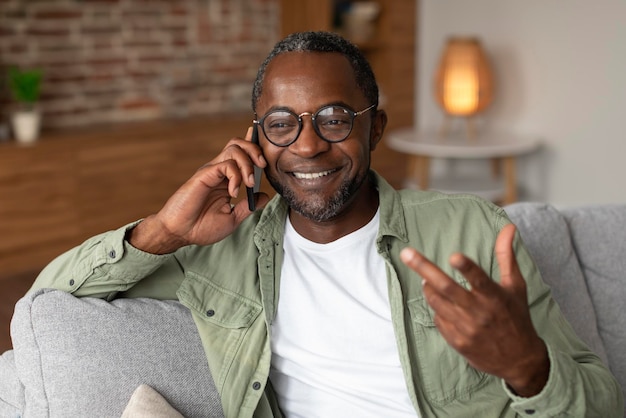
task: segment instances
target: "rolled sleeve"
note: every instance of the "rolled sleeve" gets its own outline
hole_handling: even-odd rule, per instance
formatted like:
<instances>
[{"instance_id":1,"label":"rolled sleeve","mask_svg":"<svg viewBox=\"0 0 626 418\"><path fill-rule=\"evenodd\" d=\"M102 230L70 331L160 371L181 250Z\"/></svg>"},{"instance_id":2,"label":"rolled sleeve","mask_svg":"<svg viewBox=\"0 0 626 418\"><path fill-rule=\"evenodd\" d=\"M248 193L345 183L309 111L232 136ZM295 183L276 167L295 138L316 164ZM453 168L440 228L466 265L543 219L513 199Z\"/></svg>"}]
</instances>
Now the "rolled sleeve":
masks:
<instances>
[{"instance_id":1,"label":"rolled sleeve","mask_svg":"<svg viewBox=\"0 0 626 418\"><path fill-rule=\"evenodd\" d=\"M506 382L502 381L504 389L513 402L511 406L516 412L522 416L530 417L543 416L557 416L564 411L572 398L571 386L566 383L569 379L571 383L572 376L567 375L573 373L575 369L559 367L558 361L555 357L552 348L548 345L548 353L550 361L550 369L548 381L540 393L532 397L527 398L518 396L509 388Z\"/></svg>"},{"instance_id":2,"label":"rolled sleeve","mask_svg":"<svg viewBox=\"0 0 626 418\"><path fill-rule=\"evenodd\" d=\"M147 253L135 248L125 240L127 232L138 224L140 220L111 231L92 237L80 245L59 256L44 269L34 283L31 290L43 288L54 288L73 293L77 296L89 296L107 298L112 298L118 292L125 291L144 278L148 276L174 256L170 255L156 255Z\"/></svg>"},{"instance_id":3,"label":"rolled sleeve","mask_svg":"<svg viewBox=\"0 0 626 418\"><path fill-rule=\"evenodd\" d=\"M548 345L548 351L550 362L550 371L548 380L542 391L535 396L526 398L518 396L512 392L506 383L502 382L504 389L512 401L511 408L523 417L589 416L620 417L623 404L621 398L616 399L609 394L615 393L610 386L612 381L607 375L606 370L593 364L577 364L569 354L563 353ZM586 380L595 381L596 384L585 383ZM579 369L584 366L584 371Z\"/></svg>"}]
</instances>

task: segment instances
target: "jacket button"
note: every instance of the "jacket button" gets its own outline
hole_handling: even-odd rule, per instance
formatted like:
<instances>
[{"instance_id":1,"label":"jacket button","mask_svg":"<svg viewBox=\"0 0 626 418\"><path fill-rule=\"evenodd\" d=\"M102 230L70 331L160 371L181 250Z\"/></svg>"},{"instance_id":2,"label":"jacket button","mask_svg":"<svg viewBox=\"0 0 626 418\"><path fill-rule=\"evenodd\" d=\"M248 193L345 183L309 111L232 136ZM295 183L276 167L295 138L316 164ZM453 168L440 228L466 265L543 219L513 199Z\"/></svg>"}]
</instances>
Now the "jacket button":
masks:
<instances>
[{"instance_id":1,"label":"jacket button","mask_svg":"<svg viewBox=\"0 0 626 418\"><path fill-rule=\"evenodd\" d=\"M533 415L535 412L535 410L533 409L528 409L524 410L525 413L529 415Z\"/></svg>"},{"instance_id":2,"label":"jacket button","mask_svg":"<svg viewBox=\"0 0 626 418\"><path fill-rule=\"evenodd\" d=\"M206 311L206 315L209 317L211 317L215 315L215 311L212 309L210 309Z\"/></svg>"},{"instance_id":3,"label":"jacket button","mask_svg":"<svg viewBox=\"0 0 626 418\"><path fill-rule=\"evenodd\" d=\"M258 381L253 383L252 388L255 390L259 390L261 387L260 381L259 383Z\"/></svg>"},{"instance_id":4,"label":"jacket button","mask_svg":"<svg viewBox=\"0 0 626 418\"><path fill-rule=\"evenodd\" d=\"M69 284L71 286L73 286L75 283L74 279L70 279Z\"/></svg>"},{"instance_id":5,"label":"jacket button","mask_svg":"<svg viewBox=\"0 0 626 418\"><path fill-rule=\"evenodd\" d=\"M111 250L108 255L109 255L109 257L113 259L116 258L116 252L115 250Z\"/></svg>"}]
</instances>

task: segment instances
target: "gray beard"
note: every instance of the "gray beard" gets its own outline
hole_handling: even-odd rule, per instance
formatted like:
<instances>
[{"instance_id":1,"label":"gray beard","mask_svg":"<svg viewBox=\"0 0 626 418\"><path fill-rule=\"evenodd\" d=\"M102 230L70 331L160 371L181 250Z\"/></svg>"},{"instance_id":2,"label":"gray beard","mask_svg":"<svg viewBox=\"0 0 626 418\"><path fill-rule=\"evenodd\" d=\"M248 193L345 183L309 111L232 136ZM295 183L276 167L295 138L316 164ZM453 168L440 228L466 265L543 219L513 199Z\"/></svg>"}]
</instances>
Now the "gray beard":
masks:
<instances>
[{"instance_id":1,"label":"gray beard","mask_svg":"<svg viewBox=\"0 0 626 418\"><path fill-rule=\"evenodd\" d=\"M346 178L334 194L328 199L324 200L319 195L314 193L307 195L306 199L302 200L298 200L292 190L285 187L269 175L267 178L272 187L285 199L290 208L302 216L313 221L318 222L327 221L337 216L345 205L359 188L363 183L367 175L367 170L365 175L351 179Z\"/></svg>"}]
</instances>

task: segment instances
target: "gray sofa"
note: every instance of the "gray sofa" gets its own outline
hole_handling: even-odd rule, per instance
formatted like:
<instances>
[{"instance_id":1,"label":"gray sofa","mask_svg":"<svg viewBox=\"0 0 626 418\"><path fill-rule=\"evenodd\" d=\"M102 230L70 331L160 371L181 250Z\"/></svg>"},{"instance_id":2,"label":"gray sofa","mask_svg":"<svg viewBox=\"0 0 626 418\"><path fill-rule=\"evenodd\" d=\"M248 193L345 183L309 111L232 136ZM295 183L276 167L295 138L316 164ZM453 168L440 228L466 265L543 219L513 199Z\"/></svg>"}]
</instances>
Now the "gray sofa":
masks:
<instances>
[{"instance_id":1,"label":"gray sofa","mask_svg":"<svg viewBox=\"0 0 626 418\"><path fill-rule=\"evenodd\" d=\"M88 298L80 299L59 291L43 290L25 296L16 306L11 328L14 349L0 356L0 417L89 417L176 416L176 410L186 417L220 417L222 413L214 383L210 375L193 321L189 312L177 302L141 299L106 301ZM505 208L518 228L564 313L577 333L606 363L617 377L622 387L626 388L626 317L623 310L626 295L626 205L587 206L560 210L545 204L519 203ZM146 412L129 411L130 405L155 408L156 401L144 402L135 390L142 384L152 388L163 403L163 408Z\"/></svg>"}]
</instances>

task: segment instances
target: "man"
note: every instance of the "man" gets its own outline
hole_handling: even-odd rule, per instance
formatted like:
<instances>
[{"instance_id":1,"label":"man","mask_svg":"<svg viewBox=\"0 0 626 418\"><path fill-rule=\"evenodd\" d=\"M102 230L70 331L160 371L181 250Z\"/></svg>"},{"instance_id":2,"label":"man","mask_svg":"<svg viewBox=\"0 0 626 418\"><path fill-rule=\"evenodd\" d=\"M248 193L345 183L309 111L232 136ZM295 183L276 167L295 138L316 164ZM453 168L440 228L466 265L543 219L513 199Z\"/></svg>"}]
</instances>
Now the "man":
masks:
<instances>
[{"instance_id":1,"label":"man","mask_svg":"<svg viewBox=\"0 0 626 418\"><path fill-rule=\"evenodd\" d=\"M395 191L370 168L370 155L383 136L387 115L377 107L378 91L372 70L357 48L330 32L297 33L279 42L260 68L253 90L254 126L243 139L234 137L218 156L197 171L168 201L158 213L123 228L95 237L52 262L39 277L34 287L56 287L80 296L177 298L192 310L227 417L396 417L602 416L620 416L623 410L620 390L614 378L565 323L537 270L502 209L472 196L448 196L432 192ZM258 209L251 214L245 200L231 205L241 186L254 186L253 165L261 167L278 194L271 202L265 194L256 195ZM258 129L259 147L251 141L252 129Z\"/></svg>"}]
</instances>

